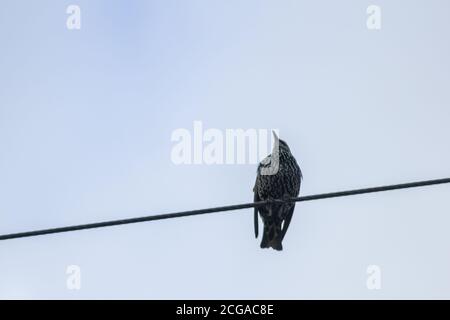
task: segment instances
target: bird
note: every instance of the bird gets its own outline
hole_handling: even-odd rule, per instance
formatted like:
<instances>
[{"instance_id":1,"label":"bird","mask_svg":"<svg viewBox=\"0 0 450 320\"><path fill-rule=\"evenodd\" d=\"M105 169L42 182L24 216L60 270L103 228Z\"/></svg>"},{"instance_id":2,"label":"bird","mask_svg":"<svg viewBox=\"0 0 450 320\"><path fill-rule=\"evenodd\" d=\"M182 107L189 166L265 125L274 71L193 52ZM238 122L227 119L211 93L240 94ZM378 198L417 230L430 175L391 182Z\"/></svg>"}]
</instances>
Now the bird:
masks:
<instances>
[{"instance_id":1,"label":"bird","mask_svg":"<svg viewBox=\"0 0 450 320\"><path fill-rule=\"evenodd\" d=\"M297 197L300 192L300 188L303 177L302 172L287 143L279 138L273 130L274 144L272 153L262 160L259 164L257 170L257 176L253 190L254 194L254 202L281 200ZM295 207L295 202L289 202L275 201L254 208L254 224L255 238L258 238L258 212L264 224L263 234L260 246L262 248L271 248L278 251L283 250L282 242L290 224Z\"/></svg>"}]
</instances>

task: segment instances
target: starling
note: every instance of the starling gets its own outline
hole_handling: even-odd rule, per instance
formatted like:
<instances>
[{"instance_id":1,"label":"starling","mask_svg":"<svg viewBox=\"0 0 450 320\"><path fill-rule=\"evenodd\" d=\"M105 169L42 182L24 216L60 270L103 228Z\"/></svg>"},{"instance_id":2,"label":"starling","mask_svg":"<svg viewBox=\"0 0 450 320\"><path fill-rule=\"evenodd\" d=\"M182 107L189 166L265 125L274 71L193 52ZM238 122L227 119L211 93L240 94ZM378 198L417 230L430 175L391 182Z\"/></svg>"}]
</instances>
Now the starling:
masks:
<instances>
[{"instance_id":1,"label":"starling","mask_svg":"<svg viewBox=\"0 0 450 320\"><path fill-rule=\"evenodd\" d=\"M272 200L282 200L295 197L299 194L302 177L302 172L288 145L273 132L274 138L274 146L271 154L261 161L257 170L257 176L254 188L254 202ZM271 203L254 209L254 219L255 237L258 238L258 211L264 223L264 230L260 248L271 248L280 251L282 250L282 242L290 223L295 207L295 202L285 202L283 203Z\"/></svg>"}]
</instances>

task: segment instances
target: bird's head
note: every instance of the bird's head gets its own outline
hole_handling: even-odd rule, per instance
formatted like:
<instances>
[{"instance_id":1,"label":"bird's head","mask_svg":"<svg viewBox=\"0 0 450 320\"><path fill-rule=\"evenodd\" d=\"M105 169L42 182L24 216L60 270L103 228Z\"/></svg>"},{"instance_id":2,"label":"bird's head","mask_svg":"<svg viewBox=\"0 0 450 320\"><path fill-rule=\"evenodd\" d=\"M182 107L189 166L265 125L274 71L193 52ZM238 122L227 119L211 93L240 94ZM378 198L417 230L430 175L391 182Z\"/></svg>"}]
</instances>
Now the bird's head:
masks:
<instances>
[{"instance_id":1,"label":"bird's head","mask_svg":"<svg viewBox=\"0 0 450 320\"><path fill-rule=\"evenodd\" d=\"M275 132L276 131L272 131L274 138L274 148L277 148L277 145L280 150L291 152L290 151L290 149L287 143L283 140L279 139L279 138Z\"/></svg>"}]
</instances>

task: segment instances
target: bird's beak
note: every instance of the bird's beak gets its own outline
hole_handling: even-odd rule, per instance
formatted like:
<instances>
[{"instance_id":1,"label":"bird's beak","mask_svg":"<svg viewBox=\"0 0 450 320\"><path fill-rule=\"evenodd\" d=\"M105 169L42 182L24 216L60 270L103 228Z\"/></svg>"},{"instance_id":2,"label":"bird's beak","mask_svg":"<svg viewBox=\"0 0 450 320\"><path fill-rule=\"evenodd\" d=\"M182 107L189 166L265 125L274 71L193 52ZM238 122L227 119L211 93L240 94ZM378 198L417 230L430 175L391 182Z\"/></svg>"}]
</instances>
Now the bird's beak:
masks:
<instances>
[{"instance_id":1,"label":"bird's beak","mask_svg":"<svg viewBox=\"0 0 450 320\"><path fill-rule=\"evenodd\" d=\"M272 130L272 131L275 141L279 141L279 138L274 130Z\"/></svg>"},{"instance_id":2,"label":"bird's beak","mask_svg":"<svg viewBox=\"0 0 450 320\"><path fill-rule=\"evenodd\" d=\"M274 137L273 144L273 152L277 151L279 148L279 138L275 131L272 130L273 136Z\"/></svg>"}]
</instances>

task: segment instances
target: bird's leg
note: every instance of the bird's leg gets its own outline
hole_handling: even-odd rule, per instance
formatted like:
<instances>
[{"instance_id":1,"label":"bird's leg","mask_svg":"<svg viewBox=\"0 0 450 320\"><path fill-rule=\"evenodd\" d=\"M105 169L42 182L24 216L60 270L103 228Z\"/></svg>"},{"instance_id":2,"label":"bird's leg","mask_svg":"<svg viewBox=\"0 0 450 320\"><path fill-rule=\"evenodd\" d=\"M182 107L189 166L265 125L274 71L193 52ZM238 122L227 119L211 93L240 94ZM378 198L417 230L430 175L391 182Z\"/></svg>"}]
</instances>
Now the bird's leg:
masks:
<instances>
[{"instance_id":1,"label":"bird's leg","mask_svg":"<svg viewBox=\"0 0 450 320\"><path fill-rule=\"evenodd\" d=\"M268 207L268 216L271 217L273 216L273 209L274 207L272 203L276 199L270 196L268 197L267 197L266 201L269 202Z\"/></svg>"},{"instance_id":2,"label":"bird's leg","mask_svg":"<svg viewBox=\"0 0 450 320\"><path fill-rule=\"evenodd\" d=\"M276 206L277 210L277 213L279 218L283 218L283 213L286 208L288 208L290 203L286 200L288 200L291 198L287 195L283 195L282 197L277 199L279 202L278 201Z\"/></svg>"},{"instance_id":3,"label":"bird's leg","mask_svg":"<svg viewBox=\"0 0 450 320\"><path fill-rule=\"evenodd\" d=\"M284 208L287 209L291 208L293 206L294 202L288 201L292 199L291 195L285 194L282 198L284 202L283 205Z\"/></svg>"}]
</instances>

